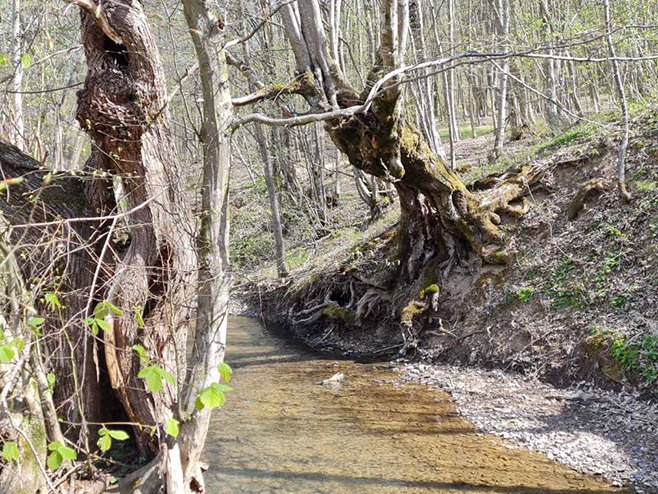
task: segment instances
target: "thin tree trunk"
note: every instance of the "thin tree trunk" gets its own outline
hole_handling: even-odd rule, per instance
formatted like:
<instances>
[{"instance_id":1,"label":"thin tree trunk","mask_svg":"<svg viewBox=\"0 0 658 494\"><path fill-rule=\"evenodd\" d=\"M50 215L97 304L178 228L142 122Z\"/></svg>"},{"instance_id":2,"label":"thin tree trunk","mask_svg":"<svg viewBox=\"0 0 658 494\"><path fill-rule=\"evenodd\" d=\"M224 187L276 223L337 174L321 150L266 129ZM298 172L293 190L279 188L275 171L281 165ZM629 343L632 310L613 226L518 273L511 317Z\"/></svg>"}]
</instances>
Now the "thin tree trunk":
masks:
<instances>
[{"instance_id":1,"label":"thin tree trunk","mask_svg":"<svg viewBox=\"0 0 658 494\"><path fill-rule=\"evenodd\" d=\"M218 47L222 46L217 18L211 13L213 7L204 0L184 0L183 7L199 64L203 101L203 124L201 137L203 152L203 178L201 194L201 209L203 214L197 239L197 247L199 256L197 318L193 351L190 364L191 369L186 379L187 391L183 400L184 420L181 428L179 440L182 469L177 468L176 462L170 462L173 474L183 471L185 490L193 490L194 481L202 486L202 475L199 461L207 435L211 411L205 408L199 412L195 408L195 400L201 391L220 381L219 365L224 359L227 333L229 290L231 280L228 248L229 226L228 213L230 154L230 136L228 125L232 116L232 108L225 52ZM170 494L178 491L170 490Z\"/></svg>"},{"instance_id":2,"label":"thin tree trunk","mask_svg":"<svg viewBox=\"0 0 658 494\"><path fill-rule=\"evenodd\" d=\"M11 80L11 89L14 93L12 99L12 109L13 119L10 124L11 128L11 137L13 144L25 152L26 148L25 121L24 123L22 84L25 70L23 64L23 35L21 23L21 0L12 0L12 9L11 13L12 23L12 39L13 43L11 56L13 68L13 76Z\"/></svg>"},{"instance_id":3,"label":"thin tree trunk","mask_svg":"<svg viewBox=\"0 0 658 494\"><path fill-rule=\"evenodd\" d=\"M559 128L559 121L556 104L558 96L557 90L556 71L555 67L556 63L555 59L548 57L544 64L544 68L546 79L546 91L547 99L544 103L545 108L546 120L550 130L555 133ZM548 5L547 0L540 0L540 3L544 25L545 41L551 44L554 42L554 29L551 12ZM547 54L553 55L553 49L551 48Z\"/></svg>"},{"instance_id":4,"label":"thin tree trunk","mask_svg":"<svg viewBox=\"0 0 658 494\"><path fill-rule=\"evenodd\" d=\"M275 244L275 251L277 271L279 278L285 278L289 275L285 263L285 251L282 226L276 187L274 177L271 157L268 148L266 136L261 125L257 123L254 130L256 140L258 144L261 160L263 164L264 176L266 183L271 212L273 233Z\"/></svg>"},{"instance_id":5,"label":"thin tree trunk","mask_svg":"<svg viewBox=\"0 0 658 494\"><path fill-rule=\"evenodd\" d=\"M509 60L505 58L501 63L501 69L499 72L498 97L495 140L494 147L494 154L497 159L502 156L507 115L508 94L508 82ZM499 43L504 52L508 44L509 29L510 17L510 5L509 0L494 0L493 8L495 13L498 35L500 40Z\"/></svg>"},{"instance_id":6,"label":"thin tree trunk","mask_svg":"<svg viewBox=\"0 0 658 494\"><path fill-rule=\"evenodd\" d=\"M612 34L612 24L609 0L604 0L605 23L606 37L610 56L612 60L612 65L616 87L622 112L623 123L622 134L618 155L617 165L618 183L619 195L628 202L631 198L626 186L625 171L625 157L629 139L630 129L630 115L628 107L625 88L618 60L616 58L616 51Z\"/></svg>"}]
</instances>

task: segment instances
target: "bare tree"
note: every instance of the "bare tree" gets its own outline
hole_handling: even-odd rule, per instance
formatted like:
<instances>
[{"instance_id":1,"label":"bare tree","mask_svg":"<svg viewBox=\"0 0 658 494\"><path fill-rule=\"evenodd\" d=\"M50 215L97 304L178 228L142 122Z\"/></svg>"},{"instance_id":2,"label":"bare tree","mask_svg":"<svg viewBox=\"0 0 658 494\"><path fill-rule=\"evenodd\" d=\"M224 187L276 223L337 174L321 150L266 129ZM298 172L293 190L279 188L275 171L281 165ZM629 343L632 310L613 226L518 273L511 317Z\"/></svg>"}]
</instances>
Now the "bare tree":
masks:
<instances>
[{"instance_id":1,"label":"bare tree","mask_svg":"<svg viewBox=\"0 0 658 494\"><path fill-rule=\"evenodd\" d=\"M618 94L619 104L622 111L622 135L619 148L617 164L618 182L618 188L620 196L628 202L631 198L626 186L625 171L625 162L626 150L628 145L630 130L630 117L625 87L618 60L616 58L616 51L612 34L612 24L609 0L604 0L605 28L606 39L611 59L616 89Z\"/></svg>"}]
</instances>

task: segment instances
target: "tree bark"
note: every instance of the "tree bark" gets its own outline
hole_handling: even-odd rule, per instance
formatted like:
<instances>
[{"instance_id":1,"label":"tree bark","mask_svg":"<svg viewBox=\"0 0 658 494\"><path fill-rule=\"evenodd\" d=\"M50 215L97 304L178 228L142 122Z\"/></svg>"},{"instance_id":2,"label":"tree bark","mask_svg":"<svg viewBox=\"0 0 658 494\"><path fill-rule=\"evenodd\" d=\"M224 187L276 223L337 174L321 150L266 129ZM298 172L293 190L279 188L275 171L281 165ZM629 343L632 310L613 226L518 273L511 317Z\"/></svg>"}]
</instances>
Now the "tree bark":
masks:
<instances>
[{"instance_id":1,"label":"tree bark","mask_svg":"<svg viewBox=\"0 0 658 494\"><path fill-rule=\"evenodd\" d=\"M97 294L94 285L95 260L99 257L101 243L106 241L106 222L86 220L94 215L95 205L110 186L104 179L87 180L61 173L51 173L16 147L0 142L0 166L6 184L11 183L0 199L0 211L10 226L8 238L13 248L13 255L19 262L22 278L31 282L34 300L38 300L47 292L54 292L63 306L60 311L52 312L42 305L37 305L37 310L46 320L43 329L44 353L51 356L47 361L47 368L58 376L53 393L58 415L64 418L64 433L84 450L88 451L90 435L94 428L87 428L87 421L100 422L107 418L109 386L104 366L97 366L98 349L83 322L89 299Z\"/></svg>"},{"instance_id":2,"label":"tree bark","mask_svg":"<svg viewBox=\"0 0 658 494\"><path fill-rule=\"evenodd\" d=\"M141 3L136 0L121 0L99 4L97 16L82 10L82 36L88 67L84 88L78 92L77 120L94 141L92 160L94 167L121 178L128 210L132 212L125 217L130 243L124 254L103 260L107 265L101 291L97 300L107 300L124 309L122 316L113 316L110 330L104 333L104 352L111 384L119 398L130 421L149 427L156 427L166 422L179 398L179 385L184 382L187 333L196 267L192 237L192 218L183 192L174 139L169 127L164 75L158 50L147 23ZM135 344L146 348L148 360L174 375L178 385L165 384L159 393L150 393L144 379L137 377L142 365L139 355L131 349ZM135 429L140 449L150 457L160 450L159 438L142 429ZM105 197L100 208L107 210L113 198ZM134 310L141 312L143 325L134 316Z\"/></svg>"},{"instance_id":3,"label":"tree bark","mask_svg":"<svg viewBox=\"0 0 658 494\"><path fill-rule=\"evenodd\" d=\"M228 205L229 196L230 142L229 123L232 117L232 108L227 69L226 54L222 47L218 20L211 12L211 4L203 0L183 0L183 8L199 64L203 101L201 144L203 151L203 169L200 228L197 238L199 265L197 283L198 290L197 317L193 349L183 402L184 415L178 443L171 446L168 464L168 478L182 473L185 492L203 491L203 480L199 461L207 435L211 411L205 408L199 411L195 409L196 396L204 389L220 380L219 365L223 362L226 346L229 293L231 279L228 248L229 234ZM167 490L171 494L181 492L172 487ZM179 469L175 460L179 457L182 464ZM179 456L175 455L180 444Z\"/></svg>"}]
</instances>

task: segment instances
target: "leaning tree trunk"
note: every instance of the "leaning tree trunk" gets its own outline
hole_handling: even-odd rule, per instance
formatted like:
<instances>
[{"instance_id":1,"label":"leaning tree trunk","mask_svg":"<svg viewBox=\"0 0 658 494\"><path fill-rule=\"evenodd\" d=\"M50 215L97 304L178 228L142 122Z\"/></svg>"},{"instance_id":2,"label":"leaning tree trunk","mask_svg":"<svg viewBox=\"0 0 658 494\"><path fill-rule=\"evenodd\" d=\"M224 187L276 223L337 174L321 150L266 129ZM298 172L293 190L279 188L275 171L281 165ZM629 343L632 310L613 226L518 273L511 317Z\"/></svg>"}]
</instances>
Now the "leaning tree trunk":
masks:
<instances>
[{"instance_id":1,"label":"leaning tree trunk","mask_svg":"<svg viewBox=\"0 0 658 494\"><path fill-rule=\"evenodd\" d=\"M526 192L518 187L511 187L506 193L483 197L477 196L467 190L456 174L431 150L420 133L401 118L398 102L401 96L400 77L390 77L366 112L346 118L341 116L326 121L325 127L333 141L356 168L394 184L400 197L401 223L398 232L403 279L414 280L430 259L437 258L445 263L447 269L456 262L469 262L475 257L499 263L505 260L501 233L496 225L500 220L498 212L518 211L507 204ZM317 0L299 0L300 7L307 14L286 21L287 34L295 49L298 70L307 73L301 93L316 112L325 112L331 109L330 102L334 95L339 108L348 108L365 101L374 83L386 74L402 66L408 25L408 2L388 0L383 3L381 43L376 63L368 77L369 84L360 95L350 85L328 55L320 21L312 18L317 9ZM324 59L324 63L310 66L310 59ZM317 77L318 66L330 68ZM300 31L307 43L300 43ZM290 29L300 23L303 29Z\"/></svg>"}]
</instances>

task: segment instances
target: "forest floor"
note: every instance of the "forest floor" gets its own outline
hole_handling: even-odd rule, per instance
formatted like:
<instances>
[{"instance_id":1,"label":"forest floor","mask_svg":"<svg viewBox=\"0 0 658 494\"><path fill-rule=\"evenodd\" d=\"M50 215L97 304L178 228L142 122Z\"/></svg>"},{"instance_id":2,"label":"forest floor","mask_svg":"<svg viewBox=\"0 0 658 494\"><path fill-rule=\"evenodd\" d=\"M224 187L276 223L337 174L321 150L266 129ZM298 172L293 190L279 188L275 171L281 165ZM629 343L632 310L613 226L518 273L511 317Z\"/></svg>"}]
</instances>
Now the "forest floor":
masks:
<instances>
[{"instance_id":1,"label":"forest floor","mask_svg":"<svg viewBox=\"0 0 658 494\"><path fill-rule=\"evenodd\" d=\"M504 158L495 163L488 163L491 135L460 142L456 149L458 168L464 180L471 183L488 175L502 176L523 166L540 164L548 167L541 186L529 196L530 211L519 221L504 217L503 227L516 256L510 266L484 266L476 273L460 273L444 283L437 311L424 305L403 325L402 316L428 282L420 280L406 291L390 290L396 276L395 233L397 214L393 205L382 219L365 227L357 202L335 234L319 243L285 282L273 278L271 268L249 273L243 287L258 295L250 300L265 320L288 327L292 335L317 348L344 355L374 358L403 358L414 362L401 369L401 379L415 379L451 392L464 414L485 432L495 433L522 447L538 450L580 471L599 474L612 482L633 485L638 492L658 492L658 413L655 401L658 391L658 120L650 115L635 118L626 167L633 199L628 205L619 199L614 183L618 128L613 121L600 126L579 125L545 141L534 138L508 143ZM595 180L600 185L574 213L574 200L584 184ZM356 301L370 289L374 309L365 314L356 310Z\"/></svg>"}]
</instances>

